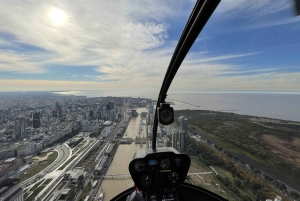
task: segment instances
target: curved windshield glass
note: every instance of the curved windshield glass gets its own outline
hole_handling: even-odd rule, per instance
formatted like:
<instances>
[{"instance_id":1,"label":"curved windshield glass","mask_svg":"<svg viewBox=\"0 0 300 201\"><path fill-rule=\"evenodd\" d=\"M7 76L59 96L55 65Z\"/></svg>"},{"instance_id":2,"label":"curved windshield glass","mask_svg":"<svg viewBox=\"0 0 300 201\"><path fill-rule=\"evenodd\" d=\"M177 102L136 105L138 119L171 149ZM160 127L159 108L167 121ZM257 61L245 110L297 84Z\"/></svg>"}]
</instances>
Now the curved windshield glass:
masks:
<instances>
[{"instance_id":1,"label":"curved windshield glass","mask_svg":"<svg viewBox=\"0 0 300 201\"><path fill-rule=\"evenodd\" d=\"M166 71L182 32L197 0L161 0L69 1L15 1L0 1L0 197L7 199L13 196L21 196L27 201L35 199L48 200L109 200L135 185L127 168L137 150L152 148L153 125L157 99ZM166 126L159 124L157 134L157 148L171 147L191 157L191 165L185 182L208 190L229 200L300 200L300 71L299 42L300 28L299 1L273 0L258 0L246 1L222 0L203 29L184 60L167 94L166 102L174 108L175 120L173 124ZM133 167L139 172L146 166L158 166L160 161L152 160L147 163L139 162Z\"/></svg>"}]
</instances>

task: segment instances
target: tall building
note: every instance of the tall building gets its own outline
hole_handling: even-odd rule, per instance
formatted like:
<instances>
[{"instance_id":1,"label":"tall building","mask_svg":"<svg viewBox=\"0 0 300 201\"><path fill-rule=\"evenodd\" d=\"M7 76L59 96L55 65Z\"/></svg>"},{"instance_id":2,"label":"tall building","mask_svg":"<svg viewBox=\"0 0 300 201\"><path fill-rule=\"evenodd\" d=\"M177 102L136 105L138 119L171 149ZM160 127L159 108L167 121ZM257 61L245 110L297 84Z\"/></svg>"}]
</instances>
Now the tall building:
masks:
<instances>
[{"instance_id":1,"label":"tall building","mask_svg":"<svg viewBox=\"0 0 300 201\"><path fill-rule=\"evenodd\" d=\"M188 120L183 116L182 116L178 118L178 122L180 130L186 131L185 132L185 141L189 140L188 139Z\"/></svg>"},{"instance_id":2,"label":"tall building","mask_svg":"<svg viewBox=\"0 0 300 201\"><path fill-rule=\"evenodd\" d=\"M40 112L34 112L32 117L33 123L33 128L39 128L40 126Z\"/></svg>"},{"instance_id":3,"label":"tall building","mask_svg":"<svg viewBox=\"0 0 300 201\"><path fill-rule=\"evenodd\" d=\"M176 130L175 129L172 133L172 147L176 149L177 149L178 146L177 145L179 136L178 135L178 131Z\"/></svg>"},{"instance_id":4,"label":"tall building","mask_svg":"<svg viewBox=\"0 0 300 201\"><path fill-rule=\"evenodd\" d=\"M185 138L186 140L185 135L186 137L185 131L181 130L177 132L179 133L178 134L179 140L178 138L179 147L177 147L181 150L184 150L185 148L185 142L186 142Z\"/></svg>"},{"instance_id":5,"label":"tall building","mask_svg":"<svg viewBox=\"0 0 300 201\"><path fill-rule=\"evenodd\" d=\"M94 112L92 110L89 112L89 116L92 117L94 116Z\"/></svg>"},{"instance_id":6,"label":"tall building","mask_svg":"<svg viewBox=\"0 0 300 201\"><path fill-rule=\"evenodd\" d=\"M148 114L149 114L153 115L153 112L154 108L152 103L151 102L148 106Z\"/></svg>"},{"instance_id":7,"label":"tall building","mask_svg":"<svg viewBox=\"0 0 300 201\"><path fill-rule=\"evenodd\" d=\"M170 125L166 125L164 128L165 133L166 131L167 136L171 135L171 129Z\"/></svg>"},{"instance_id":8,"label":"tall building","mask_svg":"<svg viewBox=\"0 0 300 201\"><path fill-rule=\"evenodd\" d=\"M63 112L61 106L59 106L58 111L58 117L61 118L63 117Z\"/></svg>"},{"instance_id":9,"label":"tall building","mask_svg":"<svg viewBox=\"0 0 300 201\"><path fill-rule=\"evenodd\" d=\"M52 112L53 116L52 114L53 118L57 118L58 117L57 112L57 110L53 110L53 114Z\"/></svg>"},{"instance_id":10,"label":"tall building","mask_svg":"<svg viewBox=\"0 0 300 201\"><path fill-rule=\"evenodd\" d=\"M15 120L15 127L14 138L16 138L16 139L24 137L26 133L26 121L25 117L17 117Z\"/></svg>"},{"instance_id":11,"label":"tall building","mask_svg":"<svg viewBox=\"0 0 300 201\"><path fill-rule=\"evenodd\" d=\"M116 117L115 110L113 109L109 111L109 120L113 122L115 121Z\"/></svg>"}]
</instances>

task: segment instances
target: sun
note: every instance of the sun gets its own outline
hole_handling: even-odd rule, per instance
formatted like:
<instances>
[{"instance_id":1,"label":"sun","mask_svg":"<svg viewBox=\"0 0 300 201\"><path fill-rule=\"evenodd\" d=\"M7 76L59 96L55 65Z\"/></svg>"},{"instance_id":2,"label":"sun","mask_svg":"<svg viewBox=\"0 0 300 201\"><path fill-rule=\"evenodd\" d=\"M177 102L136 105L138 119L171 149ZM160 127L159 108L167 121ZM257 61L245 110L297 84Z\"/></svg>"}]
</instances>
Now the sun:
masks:
<instances>
[{"instance_id":1,"label":"sun","mask_svg":"<svg viewBox=\"0 0 300 201\"><path fill-rule=\"evenodd\" d=\"M62 11L59 9L55 8L50 11L50 15L49 15L51 19L55 25L63 25L65 23L66 19L66 14Z\"/></svg>"}]
</instances>

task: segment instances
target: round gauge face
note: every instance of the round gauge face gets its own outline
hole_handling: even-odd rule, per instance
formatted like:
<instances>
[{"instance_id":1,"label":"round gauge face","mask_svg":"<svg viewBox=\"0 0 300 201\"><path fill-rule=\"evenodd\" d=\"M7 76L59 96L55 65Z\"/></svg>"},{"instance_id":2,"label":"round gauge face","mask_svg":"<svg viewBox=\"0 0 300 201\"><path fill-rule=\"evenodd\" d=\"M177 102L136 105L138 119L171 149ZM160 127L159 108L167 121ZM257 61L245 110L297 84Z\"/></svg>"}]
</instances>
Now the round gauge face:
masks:
<instances>
[{"instance_id":1,"label":"round gauge face","mask_svg":"<svg viewBox=\"0 0 300 201\"><path fill-rule=\"evenodd\" d=\"M173 115L171 111L169 110L163 110L161 113L161 120L163 120L165 122L170 122L172 119L172 115Z\"/></svg>"},{"instance_id":2,"label":"round gauge face","mask_svg":"<svg viewBox=\"0 0 300 201\"><path fill-rule=\"evenodd\" d=\"M145 165L144 161L139 161L141 160L137 161L136 161L134 165L134 169L138 172L140 172L144 170L145 166Z\"/></svg>"},{"instance_id":3,"label":"round gauge face","mask_svg":"<svg viewBox=\"0 0 300 201\"><path fill-rule=\"evenodd\" d=\"M176 157L175 159L175 163L177 167L182 167L183 165L183 158L181 157Z\"/></svg>"},{"instance_id":4,"label":"round gauge face","mask_svg":"<svg viewBox=\"0 0 300 201\"><path fill-rule=\"evenodd\" d=\"M161 160L160 164L161 168L165 169L169 169L171 167L171 163L170 159L166 158L165 158Z\"/></svg>"},{"instance_id":5,"label":"round gauge face","mask_svg":"<svg viewBox=\"0 0 300 201\"><path fill-rule=\"evenodd\" d=\"M179 180L179 175L175 172L171 172L168 177L168 180L173 184L177 183Z\"/></svg>"},{"instance_id":6,"label":"round gauge face","mask_svg":"<svg viewBox=\"0 0 300 201\"><path fill-rule=\"evenodd\" d=\"M150 176L148 175L144 175L141 180L141 184L144 186L150 186L152 181Z\"/></svg>"}]
</instances>

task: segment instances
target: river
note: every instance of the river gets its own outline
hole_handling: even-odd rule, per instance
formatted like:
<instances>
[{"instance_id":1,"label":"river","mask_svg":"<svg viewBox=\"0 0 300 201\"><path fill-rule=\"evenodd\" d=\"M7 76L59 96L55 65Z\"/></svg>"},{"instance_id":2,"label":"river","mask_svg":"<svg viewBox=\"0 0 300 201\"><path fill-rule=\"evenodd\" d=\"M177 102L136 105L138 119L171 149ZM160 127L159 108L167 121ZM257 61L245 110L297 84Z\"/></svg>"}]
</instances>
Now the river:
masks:
<instances>
[{"instance_id":1,"label":"river","mask_svg":"<svg viewBox=\"0 0 300 201\"><path fill-rule=\"evenodd\" d=\"M121 144L118 149L108 170L106 174L108 175L113 174L129 174L128 166L132 159L134 154L137 150L141 149L139 145L133 143L129 145ZM98 191L97 195L101 194L101 187L104 191L104 201L109 201L118 194L127 189L134 186L134 184L130 176L128 177L121 177L108 179L104 179L101 186ZM138 135L140 119L140 115L137 117L133 117L130 122L127 128L126 133L129 135L123 137L130 137L134 139ZM140 108L136 110L139 114L144 111L147 112L146 108ZM144 135L146 136L145 132L146 130L144 125L142 136ZM144 144L143 149L148 148Z\"/></svg>"}]
</instances>

